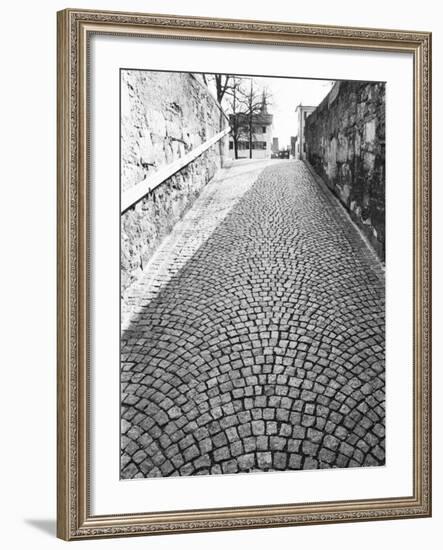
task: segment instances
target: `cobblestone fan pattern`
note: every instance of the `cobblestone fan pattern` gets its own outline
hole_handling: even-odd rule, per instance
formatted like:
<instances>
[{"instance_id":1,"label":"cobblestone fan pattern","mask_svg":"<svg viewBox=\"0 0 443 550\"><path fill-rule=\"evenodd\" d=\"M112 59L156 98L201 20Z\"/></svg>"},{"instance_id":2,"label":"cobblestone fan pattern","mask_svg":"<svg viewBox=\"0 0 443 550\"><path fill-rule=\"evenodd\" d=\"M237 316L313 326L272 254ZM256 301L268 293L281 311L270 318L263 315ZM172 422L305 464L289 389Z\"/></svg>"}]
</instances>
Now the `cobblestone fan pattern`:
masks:
<instances>
[{"instance_id":1,"label":"cobblestone fan pattern","mask_svg":"<svg viewBox=\"0 0 443 550\"><path fill-rule=\"evenodd\" d=\"M384 424L384 277L378 260L336 202L318 185L302 162L288 162L267 167L196 252L151 301L143 306L122 336L121 478L129 478L384 465Z\"/></svg>"},{"instance_id":2,"label":"cobblestone fan pattern","mask_svg":"<svg viewBox=\"0 0 443 550\"><path fill-rule=\"evenodd\" d=\"M171 233L165 238L155 251L137 281L123 290L121 302L121 327L123 331L127 329L134 314L138 312L154 298L171 278L175 274L181 269L207 239L217 226L254 182L263 168L270 164L281 162L274 160L242 160L233 163L231 167L221 170L217 174L203 189L192 207L174 227Z\"/></svg>"}]
</instances>

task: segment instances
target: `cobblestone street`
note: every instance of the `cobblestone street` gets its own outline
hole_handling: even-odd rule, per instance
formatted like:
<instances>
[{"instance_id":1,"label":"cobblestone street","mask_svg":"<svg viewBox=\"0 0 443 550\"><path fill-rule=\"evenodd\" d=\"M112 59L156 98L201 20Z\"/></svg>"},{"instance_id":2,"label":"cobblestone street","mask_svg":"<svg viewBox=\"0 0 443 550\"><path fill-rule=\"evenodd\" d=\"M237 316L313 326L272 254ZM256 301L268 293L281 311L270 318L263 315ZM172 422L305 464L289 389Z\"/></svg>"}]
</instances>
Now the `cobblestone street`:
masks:
<instances>
[{"instance_id":1,"label":"cobblestone street","mask_svg":"<svg viewBox=\"0 0 443 550\"><path fill-rule=\"evenodd\" d=\"M384 465L385 459L385 360L384 270L380 262L337 202L300 160L241 163L228 177L210 182L195 203L157 251L141 279L135 283L129 308L122 310L121 375L122 406L121 477L125 478Z\"/></svg>"}]
</instances>

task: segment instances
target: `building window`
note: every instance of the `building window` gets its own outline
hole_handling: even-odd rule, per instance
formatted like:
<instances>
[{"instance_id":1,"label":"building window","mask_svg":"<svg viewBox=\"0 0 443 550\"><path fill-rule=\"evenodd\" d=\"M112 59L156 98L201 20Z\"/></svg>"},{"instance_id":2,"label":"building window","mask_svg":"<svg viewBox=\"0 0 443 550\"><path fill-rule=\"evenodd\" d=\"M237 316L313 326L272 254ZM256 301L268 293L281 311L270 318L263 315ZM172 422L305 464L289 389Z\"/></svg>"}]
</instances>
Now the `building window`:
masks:
<instances>
[{"instance_id":1,"label":"building window","mask_svg":"<svg viewBox=\"0 0 443 550\"><path fill-rule=\"evenodd\" d=\"M266 150L266 142L264 141L254 141L252 144L252 149L257 150Z\"/></svg>"},{"instance_id":2,"label":"building window","mask_svg":"<svg viewBox=\"0 0 443 550\"><path fill-rule=\"evenodd\" d=\"M232 150L233 150L234 143L231 141L229 143L229 149Z\"/></svg>"},{"instance_id":3,"label":"building window","mask_svg":"<svg viewBox=\"0 0 443 550\"><path fill-rule=\"evenodd\" d=\"M266 131L266 127L264 127L266 126L262 127L262 133L264 133L265 135Z\"/></svg>"}]
</instances>

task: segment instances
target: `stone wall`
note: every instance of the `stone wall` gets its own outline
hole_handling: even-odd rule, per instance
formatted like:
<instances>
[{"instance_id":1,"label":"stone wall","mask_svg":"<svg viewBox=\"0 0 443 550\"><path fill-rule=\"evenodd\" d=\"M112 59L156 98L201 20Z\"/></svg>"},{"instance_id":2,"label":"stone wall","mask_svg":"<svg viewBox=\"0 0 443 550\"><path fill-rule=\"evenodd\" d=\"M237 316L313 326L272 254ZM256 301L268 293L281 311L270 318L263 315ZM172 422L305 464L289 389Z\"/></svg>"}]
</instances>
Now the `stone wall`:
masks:
<instances>
[{"instance_id":1,"label":"stone wall","mask_svg":"<svg viewBox=\"0 0 443 550\"><path fill-rule=\"evenodd\" d=\"M363 231L379 256L383 261L385 252L385 83L378 83L345 81L336 83L328 95L313 113L306 120L305 132L307 148L307 157L310 163L348 210L352 218Z\"/></svg>"},{"instance_id":2,"label":"stone wall","mask_svg":"<svg viewBox=\"0 0 443 550\"><path fill-rule=\"evenodd\" d=\"M228 123L217 102L205 87L189 73L178 73L131 70L122 70L121 75L121 189L123 193L163 167L182 157L221 131ZM212 178L221 164L222 147L217 143L165 181L121 215L121 288L123 293L137 277L162 239L192 204L204 185Z\"/></svg>"}]
</instances>

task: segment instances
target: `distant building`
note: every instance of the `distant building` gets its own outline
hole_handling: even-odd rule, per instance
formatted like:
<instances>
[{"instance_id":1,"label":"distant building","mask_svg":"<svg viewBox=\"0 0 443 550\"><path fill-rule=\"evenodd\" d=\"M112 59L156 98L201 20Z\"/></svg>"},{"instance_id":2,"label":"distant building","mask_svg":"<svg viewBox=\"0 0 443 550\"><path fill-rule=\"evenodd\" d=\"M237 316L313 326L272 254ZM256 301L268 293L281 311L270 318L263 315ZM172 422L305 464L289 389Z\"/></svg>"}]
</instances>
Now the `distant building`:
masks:
<instances>
[{"instance_id":1,"label":"distant building","mask_svg":"<svg viewBox=\"0 0 443 550\"><path fill-rule=\"evenodd\" d=\"M295 158L296 152L296 148L297 136L291 136L290 139L290 153L292 158Z\"/></svg>"},{"instance_id":2,"label":"distant building","mask_svg":"<svg viewBox=\"0 0 443 550\"><path fill-rule=\"evenodd\" d=\"M279 138L277 137L273 137L272 141L272 145L271 149L273 154L278 154L279 150Z\"/></svg>"},{"instance_id":3,"label":"distant building","mask_svg":"<svg viewBox=\"0 0 443 550\"><path fill-rule=\"evenodd\" d=\"M248 129L248 116L243 114L230 114L230 123L232 128L235 121L234 117L237 117L237 122L243 129L238 139L238 158L266 159L271 157L273 140L272 138L273 122L273 115L268 112L267 103L264 95L259 113L253 115L252 120L253 131L252 138L252 155L250 155ZM229 139L229 158L235 158L234 140L231 132Z\"/></svg>"},{"instance_id":4,"label":"distant building","mask_svg":"<svg viewBox=\"0 0 443 550\"><path fill-rule=\"evenodd\" d=\"M300 104L296 107L297 121L297 133L295 147L295 159L302 160L306 158L306 145L304 135L305 122L307 118L316 108L316 106L304 106ZM292 137L291 139L291 145L292 143Z\"/></svg>"}]
</instances>

